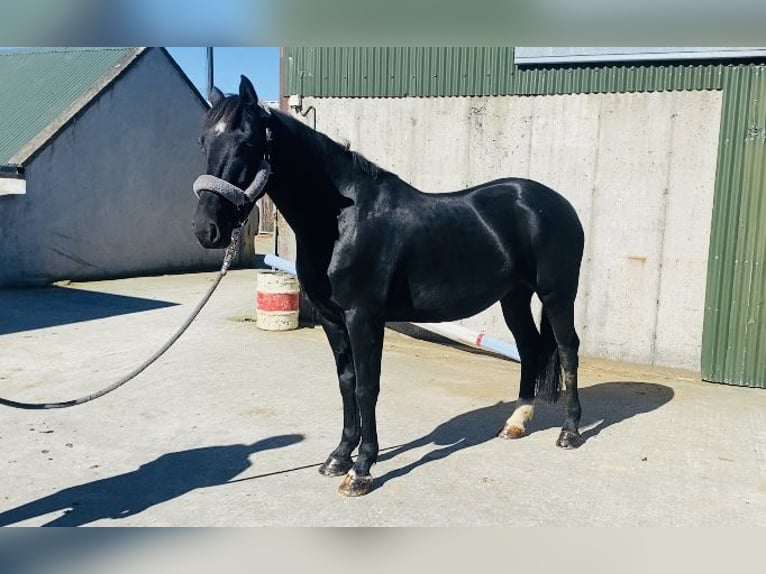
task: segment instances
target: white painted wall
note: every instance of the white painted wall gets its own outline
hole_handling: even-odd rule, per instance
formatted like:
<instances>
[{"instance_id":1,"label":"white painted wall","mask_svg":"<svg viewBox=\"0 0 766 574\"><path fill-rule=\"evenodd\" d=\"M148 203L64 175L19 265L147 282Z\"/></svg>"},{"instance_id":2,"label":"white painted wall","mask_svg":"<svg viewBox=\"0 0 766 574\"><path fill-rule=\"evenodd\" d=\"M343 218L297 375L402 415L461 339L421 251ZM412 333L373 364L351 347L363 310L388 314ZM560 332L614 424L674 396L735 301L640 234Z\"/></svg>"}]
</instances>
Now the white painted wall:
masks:
<instances>
[{"instance_id":1,"label":"white painted wall","mask_svg":"<svg viewBox=\"0 0 766 574\"><path fill-rule=\"evenodd\" d=\"M304 109L313 104L317 110L317 128L339 141L348 140L358 152L428 193L450 191L504 176L528 177L540 181L565 195L579 212L586 234L586 245L575 316L584 354L641 363L699 369L707 263L721 107L721 93L713 91L518 97L357 99L304 98ZM506 339L511 338L497 306L462 322L466 325ZM283 256L294 256L289 238L281 246Z\"/></svg>"}]
</instances>

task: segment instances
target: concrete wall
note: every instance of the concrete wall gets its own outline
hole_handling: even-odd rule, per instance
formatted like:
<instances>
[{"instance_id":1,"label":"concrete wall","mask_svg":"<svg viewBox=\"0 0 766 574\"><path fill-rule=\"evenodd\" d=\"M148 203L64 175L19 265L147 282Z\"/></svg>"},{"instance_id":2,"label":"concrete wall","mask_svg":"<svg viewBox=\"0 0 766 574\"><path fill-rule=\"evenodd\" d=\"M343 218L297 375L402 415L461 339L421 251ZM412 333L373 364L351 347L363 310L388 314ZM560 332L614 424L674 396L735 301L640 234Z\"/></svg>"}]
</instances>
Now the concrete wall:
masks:
<instances>
[{"instance_id":1,"label":"concrete wall","mask_svg":"<svg viewBox=\"0 0 766 574\"><path fill-rule=\"evenodd\" d=\"M26 165L27 194L0 197L0 285L38 284L65 279L92 279L218 267L222 252L201 249L190 226L197 200L192 191L192 182L204 170L203 157L197 144L204 107L161 50L151 50L104 92L73 122Z\"/></svg>"},{"instance_id":2,"label":"concrete wall","mask_svg":"<svg viewBox=\"0 0 766 574\"><path fill-rule=\"evenodd\" d=\"M302 105L317 107L317 128L340 141L348 140L357 151L426 192L450 191L506 175L533 178L553 187L573 202L586 231L586 246L575 316L584 354L635 362L699 369L708 249L721 109L721 92L681 92L523 97L361 99L305 98ZM504 338L510 338L497 305L486 312L463 321L465 325ZM289 258L295 249L284 232L280 252Z\"/></svg>"}]
</instances>

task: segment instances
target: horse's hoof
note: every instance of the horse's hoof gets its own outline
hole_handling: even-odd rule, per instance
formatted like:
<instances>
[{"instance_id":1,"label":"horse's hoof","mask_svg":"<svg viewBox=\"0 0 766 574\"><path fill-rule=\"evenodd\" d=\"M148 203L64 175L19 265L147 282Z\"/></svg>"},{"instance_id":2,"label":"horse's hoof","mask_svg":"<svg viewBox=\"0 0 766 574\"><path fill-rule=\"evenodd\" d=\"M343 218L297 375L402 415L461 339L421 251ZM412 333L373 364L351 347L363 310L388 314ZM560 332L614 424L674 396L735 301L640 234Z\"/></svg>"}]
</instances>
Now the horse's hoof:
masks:
<instances>
[{"instance_id":1,"label":"horse's hoof","mask_svg":"<svg viewBox=\"0 0 766 574\"><path fill-rule=\"evenodd\" d=\"M363 476L359 476L353 473L347 474L338 490L338 494L348 497L359 497L367 494L372 490L373 478L371 475Z\"/></svg>"},{"instance_id":2,"label":"horse's hoof","mask_svg":"<svg viewBox=\"0 0 766 574\"><path fill-rule=\"evenodd\" d=\"M523 437L525 434L525 428L515 424L506 424L501 430L498 434L498 438L509 439L517 439Z\"/></svg>"},{"instance_id":3,"label":"horse's hoof","mask_svg":"<svg viewBox=\"0 0 766 574\"><path fill-rule=\"evenodd\" d=\"M566 449L574 449L580 447L583 441L579 433L565 430L562 430L556 442L556 446Z\"/></svg>"},{"instance_id":4,"label":"horse's hoof","mask_svg":"<svg viewBox=\"0 0 766 574\"><path fill-rule=\"evenodd\" d=\"M319 468L319 473L325 476L332 477L345 475L353 466L353 462L350 458L344 461L330 456Z\"/></svg>"}]
</instances>

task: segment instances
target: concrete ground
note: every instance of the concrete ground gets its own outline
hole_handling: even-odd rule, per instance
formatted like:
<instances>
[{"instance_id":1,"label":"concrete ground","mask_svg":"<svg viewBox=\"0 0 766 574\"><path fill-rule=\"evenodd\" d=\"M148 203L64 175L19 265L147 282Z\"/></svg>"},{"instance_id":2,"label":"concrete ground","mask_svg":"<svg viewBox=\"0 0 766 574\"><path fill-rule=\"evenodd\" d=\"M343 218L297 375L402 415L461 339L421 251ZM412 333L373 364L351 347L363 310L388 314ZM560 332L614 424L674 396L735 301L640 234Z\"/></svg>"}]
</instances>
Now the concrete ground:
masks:
<instances>
[{"instance_id":1,"label":"concrete ground","mask_svg":"<svg viewBox=\"0 0 766 574\"><path fill-rule=\"evenodd\" d=\"M563 419L561 406L539 405L528 436L517 442L493 437L509 414L518 390L518 364L457 346L434 344L390 330L386 334L378 425L382 454L375 468L376 488L366 497L348 500L335 493L341 479L319 476L316 468L336 445L341 432L341 405L331 354L321 329L306 327L290 332L261 332L254 323L255 269L230 272L193 326L162 359L126 386L92 403L58 411L23 411L0 407L0 525L237 526L266 525L640 525L766 525L766 391L702 383L689 373L583 358L580 376L585 444L577 451L563 451L553 446ZM73 284L40 290L0 291L0 396L28 401L69 399L95 391L125 373L153 353L180 324L209 284L210 273Z\"/></svg>"}]
</instances>

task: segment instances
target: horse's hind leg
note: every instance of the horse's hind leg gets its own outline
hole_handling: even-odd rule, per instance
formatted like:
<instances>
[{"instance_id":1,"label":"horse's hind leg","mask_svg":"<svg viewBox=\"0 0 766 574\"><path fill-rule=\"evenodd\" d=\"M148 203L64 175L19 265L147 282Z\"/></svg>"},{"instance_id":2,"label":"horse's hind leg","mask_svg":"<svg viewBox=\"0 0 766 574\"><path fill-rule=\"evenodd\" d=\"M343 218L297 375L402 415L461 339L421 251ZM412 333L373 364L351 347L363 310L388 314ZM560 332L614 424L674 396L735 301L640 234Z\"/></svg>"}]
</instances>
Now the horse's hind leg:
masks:
<instances>
[{"instance_id":1,"label":"horse's hind leg","mask_svg":"<svg viewBox=\"0 0 766 574\"><path fill-rule=\"evenodd\" d=\"M321 316L320 320L335 358L340 390L343 402L343 427L341 439L339 445L319 468L319 472L326 476L338 476L345 475L353 465L351 454L360 441L361 432L356 395L356 379L350 343L345 325L334 318Z\"/></svg>"},{"instance_id":2,"label":"horse's hind leg","mask_svg":"<svg viewBox=\"0 0 766 574\"><path fill-rule=\"evenodd\" d=\"M516 342L521 362L521 372L519 396L514 411L501 430L498 436L502 438L520 438L526 433L526 424L531 420L534 410L535 385L540 344L540 336L534 322L530 305L533 289L519 286L501 300L501 305L505 321L512 333Z\"/></svg>"},{"instance_id":3,"label":"horse's hind leg","mask_svg":"<svg viewBox=\"0 0 766 574\"><path fill-rule=\"evenodd\" d=\"M579 341L574 324L574 296L567 298L558 298L554 296L543 297L543 312L549 322L556 340L561 367L564 372L564 382L566 390L566 412L564 424L556 443L559 447L570 449L578 447L583 443L578 429L581 416L581 407L578 395L578 385L577 381Z\"/></svg>"}]
</instances>

